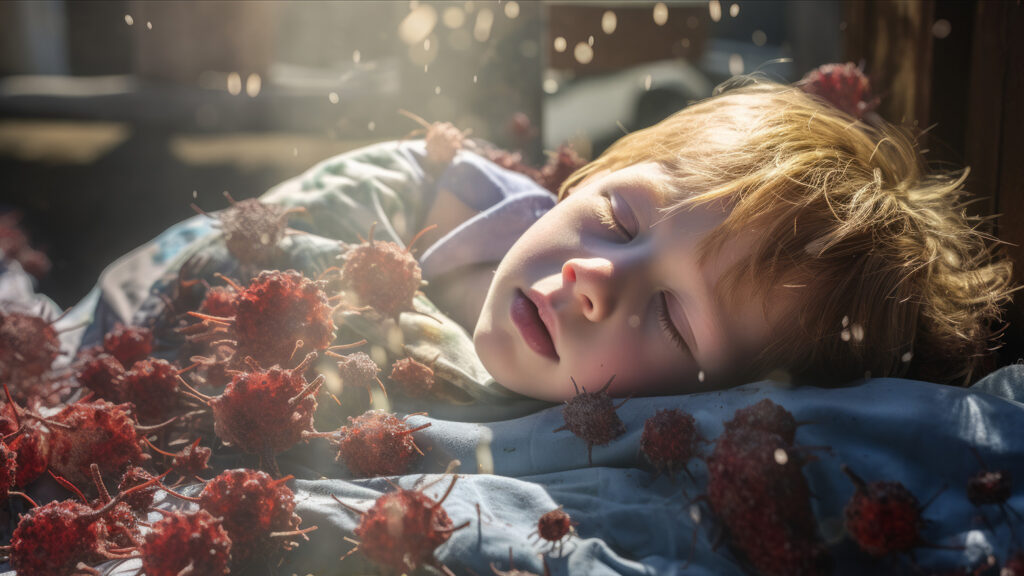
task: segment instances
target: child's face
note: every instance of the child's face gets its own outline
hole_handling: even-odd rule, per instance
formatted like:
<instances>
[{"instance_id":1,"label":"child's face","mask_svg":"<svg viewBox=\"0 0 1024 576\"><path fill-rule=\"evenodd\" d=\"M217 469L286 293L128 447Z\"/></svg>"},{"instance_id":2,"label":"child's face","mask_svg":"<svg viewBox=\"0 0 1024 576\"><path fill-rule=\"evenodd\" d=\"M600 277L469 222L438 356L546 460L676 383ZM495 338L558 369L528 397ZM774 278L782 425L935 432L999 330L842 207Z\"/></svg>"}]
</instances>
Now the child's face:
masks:
<instances>
[{"instance_id":1,"label":"child's face","mask_svg":"<svg viewBox=\"0 0 1024 576\"><path fill-rule=\"evenodd\" d=\"M551 401L567 400L576 393L570 378L593 392L614 375L610 393L617 396L685 393L731 386L746 360L767 345L770 327L756 298L739 298L743 306L722 307L714 297L716 284L724 271L750 250L749 239L736 238L701 266L696 248L701 240L724 220L727 212L716 206L701 206L664 218L666 172L657 163L644 163L590 177L527 230L498 265L475 329L474 342L480 359L499 383L524 395ZM609 215L619 226L610 229Z\"/></svg>"}]
</instances>

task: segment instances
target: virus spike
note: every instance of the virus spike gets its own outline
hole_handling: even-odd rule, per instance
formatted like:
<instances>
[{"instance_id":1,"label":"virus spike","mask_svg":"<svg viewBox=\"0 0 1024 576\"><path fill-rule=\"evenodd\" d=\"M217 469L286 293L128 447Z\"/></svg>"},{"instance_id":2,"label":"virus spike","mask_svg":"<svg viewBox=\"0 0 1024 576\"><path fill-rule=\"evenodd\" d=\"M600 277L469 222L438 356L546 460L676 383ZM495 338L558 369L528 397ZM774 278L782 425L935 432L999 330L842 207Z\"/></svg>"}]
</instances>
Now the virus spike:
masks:
<instances>
[{"instance_id":1,"label":"virus spike","mask_svg":"<svg viewBox=\"0 0 1024 576\"><path fill-rule=\"evenodd\" d=\"M345 508L352 512L364 516L365 512L357 509L347 504L342 501L335 495L331 494L330 496L339 504ZM358 542L354 542L352 543L358 544Z\"/></svg>"},{"instance_id":2,"label":"virus spike","mask_svg":"<svg viewBox=\"0 0 1024 576\"><path fill-rule=\"evenodd\" d=\"M379 377L376 376L374 377L380 388L386 400L388 397L388 395L383 383L379 378ZM371 395L371 399L372 401L372 397Z\"/></svg>"},{"instance_id":3,"label":"virus spike","mask_svg":"<svg viewBox=\"0 0 1024 576\"><path fill-rule=\"evenodd\" d=\"M294 373L299 374L304 373L318 356L317 352L313 351L306 355L304 359L297 366L291 370ZM296 351L303 346L301 339L297 341ZM292 354L294 357L294 350Z\"/></svg>"},{"instance_id":4,"label":"virus spike","mask_svg":"<svg viewBox=\"0 0 1024 576\"><path fill-rule=\"evenodd\" d=\"M453 475L452 480L442 497L436 502L435 507L441 505L445 501L452 491L456 482L460 477L457 475Z\"/></svg>"},{"instance_id":5,"label":"virus spike","mask_svg":"<svg viewBox=\"0 0 1024 576\"><path fill-rule=\"evenodd\" d=\"M163 422L156 424L143 426L139 424L135 426L136 431L140 433L149 434L157 432L168 426L178 420L178 416L175 416Z\"/></svg>"},{"instance_id":6,"label":"virus spike","mask_svg":"<svg viewBox=\"0 0 1024 576\"><path fill-rule=\"evenodd\" d=\"M293 360L295 355L304 345L304 341L301 339L297 339L294 346L292 351L288 358L289 364ZM306 362L304 360L303 364Z\"/></svg>"},{"instance_id":7,"label":"virus spike","mask_svg":"<svg viewBox=\"0 0 1024 576\"><path fill-rule=\"evenodd\" d=\"M143 440L151 449L160 454L168 457L172 457L176 456L175 454L165 451L159 448L155 445L147 438L143 436Z\"/></svg>"},{"instance_id":8,"label":"virus spike","mask_svg":"<svg viewBox=\"0 0 1024 576\"><path fill-rule=\"evenodd\" d=\"M179 376L178 378L179 384L185 388L187 394L188 394L199 400L203 403L208 405L212 399L211 397L203 394L188 384L184 379Z\"/></svg>"},{"instance_id":9,"label":"virus spike","mask_svg":"<svg viewBox=\"0 0 1024 576\"><path fill-rule=\"evenodd\" d=\"M410 241L406 248L406 253L411 253L413 247L416 242L426 233L438 227L437 223L432 225L428 226L418 232Z\"/></svg>"},{"instance_id":10,"label":"virus spike","mask_svg":"<svg viewBox=\"0 0 1024 576\"><path fill-rule=\"evenodd\" d=\"M30 497L24 492L10 490L8 493L10 495L18 496L24 499L34 508L39 507L39 504Z\"/></svg>"},{"instance_id":11,"label":"virus spike","mask_svg":"<svg viewBox=\"0 0 1024 576\"><path fill-rule=\"evenodd\" d=\"M89 500L85 496L73 483L63 477L56 474L51 470L46 470L56 482L77 496L83 503L88 504Z\"/></svg>"},{"instance_id":12,"label":"virus spike","mask_svg":"<svg viewBox=\"0 0 1024 576\"><path fill-rule=\"evenodd\" d=\"M94 484L97 489L101 502L105 503L110 501L111 497L101 475L99 466L95 462L90 465L90 470Z\"/></svg>"},{"instance_id":13,"label":"virus spike","mask_svg":"<svg viewBox=\"0 0 1024 576\"><path fill-rule=\"evenodd\" d=\"M291 531L275 532L271 532L267 537L274 538L281 538L286 537L297 536L301 535L304 536L309 533L318 529L318 526L315 525L310 527Z\"/></svg>"},{"instance_id":14,"label":"virus spike","mask_svg":"<svg viewBox=\"0 0 1024 576\"><path fill-rule=\"evenodd\" d=\"M430 129L431 124L423 118L416 114L404 109L398 109L398 113L412 120L426 129Z\"/></svg>"},{"instance_id":15,"label":"virus spike","mask_svg":"<svg viewBox=\"0 0 1024 576\"><path fill-rule=\"evenodd\" d=\"M233 288L239 293L242 293L245 289L242 287L232 279L218 272L213 275L220 279Z\"/></svg>"},{"instance_id":16,"label":"virus spike","mask_svg":"<svg viewBox=\"0 0 1024 576\"><path fill-rule=\"evenodd\" d=\"M225 326L231 326L234 320L234 317L222 317L210 315L194 311L188 311L187 314L204 321Z\"/></svg>"},{"instance_id":17,"label":"virus spike","mask_svg":"<svg viewBox=\"0 0 1024 576\"><path fill-rule=\"evenodd\" d=\"M367 339L363 339L353 343L348 344L344 344L331 346L327 348L328 351L339 350L344 350L354 348L363 345L367 343Z\"/></svg>"},{"instance_id":18,"label":"virus spike","mask_svg":"<svg viewBox=\"0 0 1024 576\"><path fill-rule=\"evenodd\" d=\"M304 398L309 395L315 393L326 380L323 375L318 375L316 379L315 379L304 387L303 390L293 397L289 399L288 403L289 407L293 407L297 404Z\"/></svg>"}]
</instances>

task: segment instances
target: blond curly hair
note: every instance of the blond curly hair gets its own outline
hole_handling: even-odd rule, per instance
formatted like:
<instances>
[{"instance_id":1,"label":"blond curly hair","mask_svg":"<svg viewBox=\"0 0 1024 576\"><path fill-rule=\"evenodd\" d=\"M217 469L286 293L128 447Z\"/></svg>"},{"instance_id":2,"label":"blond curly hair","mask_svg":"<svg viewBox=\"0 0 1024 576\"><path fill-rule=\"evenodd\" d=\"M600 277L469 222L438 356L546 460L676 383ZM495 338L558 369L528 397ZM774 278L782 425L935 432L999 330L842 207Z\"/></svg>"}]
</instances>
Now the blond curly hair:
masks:
<instances>
[{"instance_id":1,"label":"blond curly hair","mask_svg":"<svg viewBox=\"0 0 1024 576\"><path fill-rule=\"evenodd\" d=\"M781 301L799 301L776 326L777 337L747 368L752 379L781 371L798 382L837 383L865 376L904 376L945 383L969 383L998 336L1002 310L1013 292L1011 263L998 248L998 242L978 228L985 220L966 215L963 185L970 169L953 172L929 171L913 137L906 130L878 120L866 124L798 88L749 75L723 84L712 97L691 105L654 126L624 136L597 159L574 173L560 188L560 200L589 175L654 160L674 177L673 203L663 208L665 215L713 202L724 202L731 209L725 221L702 241L701 258L707 258L740 232L755 234L753 251L724 276L716 292L725 305L746 285L764 297L767 307Z\"/></svg>"}]
</instances>

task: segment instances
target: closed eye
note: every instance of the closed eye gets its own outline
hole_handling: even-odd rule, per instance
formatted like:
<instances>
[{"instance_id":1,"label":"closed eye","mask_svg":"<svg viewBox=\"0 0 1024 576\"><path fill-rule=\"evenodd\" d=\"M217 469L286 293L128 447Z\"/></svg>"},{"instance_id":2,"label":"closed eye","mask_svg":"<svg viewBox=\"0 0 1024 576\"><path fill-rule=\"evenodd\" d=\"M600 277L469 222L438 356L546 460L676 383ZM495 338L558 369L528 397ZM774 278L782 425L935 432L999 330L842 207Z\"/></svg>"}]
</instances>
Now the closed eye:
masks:
<instances>
[{"instance_id":1,"label":"closed eye","mask_svg":"<svg viewBox=\"0 0 1024 576\"><path fill-rule=\"evenodd\" d=\"M673 323L669 311L667 295L663 290L660 294L659 319L659 323L663 329L677 346L685 353L690 353L690 349L685 340Z\"/></svg>"},{"instance_id":2,"label":"closed eye","mask_svg":"<svg viewBox=\"0 0 1024 576\"><path fill-rule=\"evenodd\" d=\"M603 200L600 204L599 209L600 222L620 235L626 240L632 240L635 236L637 232L631 231L630 226L634 229L638 228L635 216L627 206L621 206L624 202L614 200L612 195L606 191L602 191L600 194ZM620 204L619 209L622 214L616 214L616 203ZM628 218L628 225L623 223L623 219Z\"/></svg>"}]
</instances>

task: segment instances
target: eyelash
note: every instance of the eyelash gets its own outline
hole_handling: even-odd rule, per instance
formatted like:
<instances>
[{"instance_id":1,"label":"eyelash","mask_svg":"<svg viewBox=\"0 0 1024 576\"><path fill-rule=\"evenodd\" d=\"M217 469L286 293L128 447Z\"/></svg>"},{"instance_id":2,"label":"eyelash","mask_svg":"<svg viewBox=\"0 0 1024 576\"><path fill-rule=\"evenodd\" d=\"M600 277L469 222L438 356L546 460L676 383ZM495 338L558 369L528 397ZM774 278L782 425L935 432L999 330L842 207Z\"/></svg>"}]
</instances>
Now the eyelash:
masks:
<instances>
[{"instance_id":1,"label":"eyelash","mask_svg":"<svg viewBox=\"0 0 1024 576\"><path fill-rule=\"evenodd\" d=\"M599 207L599 214L600 222L605 225L610 229L621 235L628 240L632 240L632 236L629 232L615 217L611 197L606 193L600 194L604 200Z\"/></svg>"},{"instance_id":2,"label":"eyelash","mask_svg":"<svg viewBox=\"0 0 1024 576\"><path fill-rule=\"evenodd\" d=\"M689 352L689 348L682 336L679 333L672 322L668 309L667 295L662 291L660 294L660 304L658 312L659 316L659 323L664 331L669 335L674 343L685 352Z\"/></svg>"}]
</instances>

